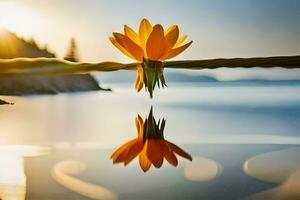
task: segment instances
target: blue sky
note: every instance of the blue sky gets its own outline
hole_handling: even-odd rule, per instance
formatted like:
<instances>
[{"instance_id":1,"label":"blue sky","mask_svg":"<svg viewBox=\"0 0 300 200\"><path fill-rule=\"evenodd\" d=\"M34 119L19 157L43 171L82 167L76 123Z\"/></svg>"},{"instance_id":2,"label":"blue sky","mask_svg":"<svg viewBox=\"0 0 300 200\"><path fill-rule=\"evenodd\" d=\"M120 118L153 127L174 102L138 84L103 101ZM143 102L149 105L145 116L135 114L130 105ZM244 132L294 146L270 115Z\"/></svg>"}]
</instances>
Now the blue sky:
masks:
<instances>
[{"instance_id":1,"label":"blue sky","mask_svg":"<svg viewBox=\"0 0 300 200\"><path fill-rule=\"evenodd\" d=\"M74 36L77 40L82 60L94 62L105 60L112 60L125 62L129 61L110 44L108 38L113 31L121 31L125 23L137 28L140 20L145 17L154 23L160 23L166 26L173 24L178 24L182 33L186 33L194 42L190 48L176 59L198 59L222 57L241 57L287 55L293 55L300 54L300 1L296 0L205 0L162 0L143 1L139 0L116 1L106 0L47 0L43 1L35 0L12 0L8 2L15 2L16 6L28 8L38 16L29 22L30 30L24 36L37 38L41 43L45 43L60 56L63 56L68 44L70 37ZM37 19L39 23L34 24Z\"/></svg>"}]
</instances>

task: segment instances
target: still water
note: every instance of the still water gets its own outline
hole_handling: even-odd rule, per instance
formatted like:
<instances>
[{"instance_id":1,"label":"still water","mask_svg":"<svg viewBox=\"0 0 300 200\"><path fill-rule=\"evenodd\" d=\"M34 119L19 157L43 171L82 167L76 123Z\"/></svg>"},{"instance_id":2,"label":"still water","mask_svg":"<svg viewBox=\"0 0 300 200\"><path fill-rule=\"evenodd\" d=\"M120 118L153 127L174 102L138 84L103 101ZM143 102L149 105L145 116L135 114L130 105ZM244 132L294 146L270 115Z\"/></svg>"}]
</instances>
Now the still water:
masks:
<instances>
[{"instance_id":1,"label":"still water","mask_svg":"<svg viewBox=\"0 0 300 200\"><path fill-rule=\"evenodd\" d=\"M51 96L7 97L2 98L15 104L0 107L0 163L1 167L0 178L0 198L5 199L82 199L247 199L299 199L300 183L300 137L299 133L300 123L300 85L265 86L254 84L223 84L215 83L178 85L170 83L168 89L155 91L153 101L143 92L137 95L130 85L109 84L113 89L113 93L101 92L92 92ZM155 119L166 118L164 137L193 156L193 162L178 157L178 167L174 167L165 162L159 170L153 167L146 173L141 170L137 158L126 167L113 164L109 157L116 148L137 136L134 120L138 113L142 118L146 118L152 105Z\"/></svg>"}]
</instances>

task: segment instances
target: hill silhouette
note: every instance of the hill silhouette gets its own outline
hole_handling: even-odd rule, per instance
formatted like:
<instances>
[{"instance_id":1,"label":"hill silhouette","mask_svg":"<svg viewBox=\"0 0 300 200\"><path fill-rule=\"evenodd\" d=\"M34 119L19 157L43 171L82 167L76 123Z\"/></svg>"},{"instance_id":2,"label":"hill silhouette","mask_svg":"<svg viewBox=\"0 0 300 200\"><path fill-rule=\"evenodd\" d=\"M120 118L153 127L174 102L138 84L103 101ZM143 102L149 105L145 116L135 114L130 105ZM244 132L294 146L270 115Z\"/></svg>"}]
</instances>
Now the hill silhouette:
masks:
<instances>
[{"instance_id":1,"label":"hill silhouette","mask_svg":"<svg viewBox=\"0 0 300 200\"><path fill-rule=\"evenodd\" d=\"M10 77L0 78L0 95L16 95L39 94L54 94L64 92L91 91L89 90L100 90L102 89L97 82L91 75L87 74L72 74L70 75L43 75L28 77ZM17 35L2 28L0 28L0 59L9 59L22 57L31 58L45 57L48 58L55 58L56 56L54 53L49 51L46 47L42 47L37 44L34 39L28 40L17 36Z\"/></svg>"},{"instance_id":2,"label":"hill silhouette","mask_svg":"<svg viewBox=\"0 0 300 200\"><path fill-rule=\"evenodd\" d=\"M38 46L34 39L28 40L26 40L23 38L18 37L17 35L2 28L0 28L1 33L0 36L0 58L5 59L9 59L21 57L34 58L41 57L54 58L57 56L56 55L48 50L47 47L41 48L43 47Z\"/></svg>"}]
</instances>

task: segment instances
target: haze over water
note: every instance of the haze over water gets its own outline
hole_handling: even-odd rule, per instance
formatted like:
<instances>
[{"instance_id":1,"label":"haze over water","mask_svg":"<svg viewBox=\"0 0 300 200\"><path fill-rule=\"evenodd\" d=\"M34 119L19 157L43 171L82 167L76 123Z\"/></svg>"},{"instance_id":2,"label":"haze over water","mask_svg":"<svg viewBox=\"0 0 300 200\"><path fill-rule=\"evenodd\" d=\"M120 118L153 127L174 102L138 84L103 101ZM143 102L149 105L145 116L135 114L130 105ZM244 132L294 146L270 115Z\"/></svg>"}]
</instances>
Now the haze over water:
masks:
<instances>
[{"instance_id":1,"label":"haze over water","mask_svg":"<svg viewBox=\"0 0 300 200\"><path fill-rule=\"evenodd\" d=\"M182 86L172 82L167 89L155 91L155 100L150 100L145 92L136 94L129 84L112 85L113 92L92 92L73 94L65 94L50 96L14 97L4 99L16 102L14 106L1 107L1 122L2 144L21 143L50 143L73 142L92 142L107 147L120 143L135 136L134 117L138 114L146 116L153 105L155 115L167 118L166 135L181 143L294 143L299 143L297 137L299 126L297 122L300 117L299 111L300 107L300 85L268 86L261 86L253 84L245 85L238 84L225 86L220 83L190 84L186 83Z\"/></svg>"}]
</instances>

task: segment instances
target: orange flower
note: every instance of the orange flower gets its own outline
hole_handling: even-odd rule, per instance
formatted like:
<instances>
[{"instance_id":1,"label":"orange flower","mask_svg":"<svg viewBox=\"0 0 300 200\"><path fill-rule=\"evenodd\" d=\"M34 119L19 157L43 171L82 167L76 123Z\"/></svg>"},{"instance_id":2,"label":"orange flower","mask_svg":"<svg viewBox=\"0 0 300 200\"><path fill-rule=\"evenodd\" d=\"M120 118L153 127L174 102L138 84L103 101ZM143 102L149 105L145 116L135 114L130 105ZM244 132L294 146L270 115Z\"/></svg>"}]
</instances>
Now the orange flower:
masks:
<instances>
[{"instance_id":1,"label":"orange flower","mask_svg":"<svg viewBox=\"0 0 300 200\"><path fill-rule=\"evenodd\" d=\"M140 23L139 32L136 32L131 28L127 25L124 25L124 34L114 32L112 37L110 37L110 40L114 46L127 56L132 59L142 62L146 60L157 61L162 61L173 58L178 55L186 49L191 45L192 41L182 45L188 35L184 35L179 38L179 29L177 25L172 25L165 31L160 23L152 27L151 23L147 19L143 19Z\"/></svg>"},{"instance_id":2,"label":"orange flower","mask_svg":"<svg viewBox=\"0 0 300 200\"><path fill-rule=\"evenodd\" d=\"M178 146L164 139L164 135L163 133L166 121L165 119L159 120L157 124L153 116L152 107L150 113L144 123L139 114L136 118L136 125L138 133L138 138L130 141L123 145L114 152L111 157L113 159L113 163L124 163L125 166L136 157L139 156L139 160L140 166L144 172L148 171L153 163L155 168L159 168L162 166L164 159L170 164L175 167L178 165L178 161L176 155L178 155L191 161L192 161L192 157Z\"/></svg>"},{"instance_id":3,"label":"orange flower","mask_svg":"<svg viewBox=\"0 0 300 200\"><path fill-rule=\"evenodd\" d=\"M186 49L192 44L192 41L189 42L183 45L183 44L187 37L187 35L179 36L179 29L177 25L172 25L166 30L164 30L161 24L157 24L153 27L147 19L143 19L140 23L139 29L138 33L131 28L127 25L124 26L124 34L115 32L113 33L113 37L109 37L112 44L128 57L142 63L137 66L138 73L135 86L137 91L139 92L145 84L145 88L150 92L150 98L157 83L159 87L161 84L162 87L166 86L164 77L163 76L163 61L170 59L178 55Z\"/></svg>"}]
</instances>

